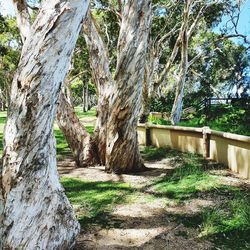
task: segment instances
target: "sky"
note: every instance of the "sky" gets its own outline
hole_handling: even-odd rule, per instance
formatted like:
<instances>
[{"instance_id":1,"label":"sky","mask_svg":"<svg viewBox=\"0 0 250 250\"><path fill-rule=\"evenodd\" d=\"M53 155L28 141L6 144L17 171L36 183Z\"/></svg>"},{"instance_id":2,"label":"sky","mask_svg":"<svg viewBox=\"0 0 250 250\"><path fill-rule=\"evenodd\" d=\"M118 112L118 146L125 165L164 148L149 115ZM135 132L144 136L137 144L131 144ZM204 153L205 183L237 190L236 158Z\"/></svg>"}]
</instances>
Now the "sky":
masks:
<instances>
[{"instance_id":1,"label":"sky","mask_svg":"<svg viewBox=\"0 0 250 250\"><path fill-rule=\"evenodd\" d=\"M242 5L242 10L239 22L239 24L238 28L239 32L245 35L248 35L249 39L250 37L250 0L246 0L243 6ZM14 15L14 12L11 0L0 0L0 12L4 15L8 15L6 14L13 15ZM222 20L226 21L227 19L225 18Z\"/></svg>"}]
</instances>

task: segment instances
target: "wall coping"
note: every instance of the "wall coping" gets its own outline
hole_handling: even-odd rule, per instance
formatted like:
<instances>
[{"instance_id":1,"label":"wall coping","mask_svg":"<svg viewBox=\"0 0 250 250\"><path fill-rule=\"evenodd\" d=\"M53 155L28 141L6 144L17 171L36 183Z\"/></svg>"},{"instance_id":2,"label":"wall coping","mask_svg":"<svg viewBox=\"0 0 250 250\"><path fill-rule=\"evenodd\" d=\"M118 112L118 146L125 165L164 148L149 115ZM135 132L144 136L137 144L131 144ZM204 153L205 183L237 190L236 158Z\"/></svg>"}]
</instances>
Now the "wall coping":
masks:
<instances>
[{"instance_id":1,"label":"wall coping","mask_svg":"<svg viewBox=\"0 0 250 250\"><path fill-rule=\"evenodd\" d=\"M140 123L139 122L138 127L143 128L155 128L171 130L183 131L194 132L201 133L203 132L203 128L186 127L180 126L175 126L163 125L147 124L149 123L144 124Z\"/></svg>"},{"instance_id":2,"label":"wall coping","mask_svg":"<svg viewBox=\"0 0 250 250\"><path fill-rule=\"evenodd\" d=\"M226 132L211 130L211 135L213 135L224 138L233 140L237 140L238 141L250 143L250 137L248 136L240 135Z\"/></svg>"},{"instance_id":3,"label":"wall coping","mask_svg":"<svg viewBox=\"0 0 250 250\"><path fill-rule=\"evenodd\" d=\"M206 132L206 134L209 134L224 138L238 141L250 143L250 136L247 136L235 134L227 132L218 131L212 130L208 127L199 128L193 127L174 126L164 125L158 125L146 123L146 124L139 123L138 126L140 128L155 128L171 130L178 131L182 131L198 133L202 133Z\"/></svg>"}]
</instances>

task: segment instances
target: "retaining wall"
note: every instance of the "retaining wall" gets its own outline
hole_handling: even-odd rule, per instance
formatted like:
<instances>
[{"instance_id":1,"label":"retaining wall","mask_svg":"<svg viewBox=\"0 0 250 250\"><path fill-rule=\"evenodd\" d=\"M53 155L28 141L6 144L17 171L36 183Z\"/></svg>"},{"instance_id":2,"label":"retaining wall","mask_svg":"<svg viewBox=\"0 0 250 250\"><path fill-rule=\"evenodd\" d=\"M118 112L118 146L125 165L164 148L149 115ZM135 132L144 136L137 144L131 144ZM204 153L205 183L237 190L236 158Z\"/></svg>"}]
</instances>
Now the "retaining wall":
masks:
<instances>
[{"instance_id":1,"label":"retaining wall","mask_svg":"<svg viewBox=\"0 0 250 250\"><path fill-rule=\"evenodd\" d=\"M139 144L148 146L151 145L158 147L167 147L179 150L183 152L188 152L201 154L207 158L226 165L233 171L239 173L240 176L244 178L250 179L250 137L211 130L207 127L201 128L195 128L172 126L138 124L138 136Z\"/></svg>"}]
</instances>

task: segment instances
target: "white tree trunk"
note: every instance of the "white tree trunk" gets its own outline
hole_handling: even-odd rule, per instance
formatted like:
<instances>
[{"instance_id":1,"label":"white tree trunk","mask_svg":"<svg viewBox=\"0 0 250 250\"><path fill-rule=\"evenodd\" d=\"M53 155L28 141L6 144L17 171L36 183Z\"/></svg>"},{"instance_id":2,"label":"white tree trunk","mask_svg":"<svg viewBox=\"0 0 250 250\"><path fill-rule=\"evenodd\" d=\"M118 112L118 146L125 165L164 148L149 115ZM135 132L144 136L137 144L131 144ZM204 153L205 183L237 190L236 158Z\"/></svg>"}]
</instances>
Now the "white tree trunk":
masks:
<instances>
[{"instance_id":1,"label":"white tree trunk","mask_svg":"<svg viewBox=\"0 0 250 250\"><path fill-rule=\"evenodd\" d=\"M82 20L88 8L88 1L78 0L63 1L59 0L51 1L47 0L42 3L40 11L31 29L31 34L25 41L22 55L16 75L13 81L8 119L5 128L3 164L0 182L1 193L0 202L0 218L1 230L0 234L1 242L1 248L8 249L69 249L73 245L75 237L79 231L79 225L75 218L70 205L59 182L56 167L56 160L55 141L53 135L53 126L56 110L56 105L63 81L69 67L70 58L78 36Z\"/></svg>"},{"instance_id":2,"label":"white tree trunk","mask_svg":"<svg viewBox=\"0 0 250 250\"><path fill-rule=\"evenodd\" d=\"M182 46L181 47L181 55L180 72L178 77L176 91L174 103L172 108L170 120L171 120L172 125L176 125L179 121L180 122L182 111L183 102L184 90L187 72L188 70L188 46L189 42L188 31L188 22L190 13L190 9L192 4L192 0L188 0L185 7L184 12L183 23L182 28L183 26L183 31L181 35Z\"/></svg>"},{"instance_id":3,"label":"white tree trunk","mask_svg":"<svg viewBox=\"0 0 250 250\"><path fill-rule=\"evenodd\" d=\"M109 58L108 51L103 41L101 36L98 31L98 28L93 17L89 13L84 23L84 36L89 50L91 69L92 67L92 77L97 89L98 100L97 109L97 119L95 128L94 139L98 152L99 156L100 164L105 166L106 160L106 149L107 127L107 123L109 115L109 106L112 84L113 86L113 81L111 73L109 67Z\"/></svg>"},{"instance_id":4,"label":"white tree trunk","mask_svg":"<svg viewBox=\"0 0 250 250\"><path fill-rule=\"evenodd\" d=\"M144 69L146 58L146 51L148 43L148 38L151 20L151 0L139 1L127 0L123 8L122 21L118 44L118 55L114 86L112 90L112 95L110 105L110 115L108 121L108 126L106 160L106 170L111 172L121 173L137 171L144 169L144 165L140 156L137 137L137 125L141 104L142 89L144 73Z\"/></svg>"},{"instance_id":5,"label":"white tree trunk","mask_svg":"<svg viewBox=\"0 0 250 250\"><path fill-rule=\"evenodd\" d=\"M30 15L28 11L26 0L12 0L13 4L16 14L17 25L19 28L22 41L24 43L26 39L30 34L31 28L31 20Z\"/></svg>"}]
</instances>

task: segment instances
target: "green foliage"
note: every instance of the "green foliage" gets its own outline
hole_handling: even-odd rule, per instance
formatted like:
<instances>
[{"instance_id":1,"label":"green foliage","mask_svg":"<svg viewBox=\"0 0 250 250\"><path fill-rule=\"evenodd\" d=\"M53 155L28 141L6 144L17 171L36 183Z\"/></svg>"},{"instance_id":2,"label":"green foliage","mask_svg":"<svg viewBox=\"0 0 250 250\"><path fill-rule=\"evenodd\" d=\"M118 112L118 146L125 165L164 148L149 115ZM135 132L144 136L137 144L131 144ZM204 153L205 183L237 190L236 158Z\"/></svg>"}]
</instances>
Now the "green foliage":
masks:
<instances>
[{"instance_id":1,"label":"green foliage","mask_svg":"<svg viewBox=\"0 0 250 250\"><path fill-rule=\"evenodd\" d=\"M152 115L149 115L148 120L148 122L153 124L160 125L168 125L172 124L170 122L165 120L161 118L157 118Z\"/></svg>"},{"instance_id":2,"label":"green foliage","mask_svg":"<svg viewBox=\"0 0 250 250\"><path fill-rule=\"evenodd\" d=\"M19 61L20 53L21 41L20 37L19 32L16 25L16 20L13 18L0 16L0 88L1 92L0 99L6 103L7 103L9 98L10 86L15 72Z\"/></svg>"},{"instance_id":3,"label":"green foliage","mask_svg":"<svg viewBox=\"0 0 250 250\"><path fill-rule=\"evenodd\" d=\"M228 132L250 136L250 111L248 106L243 107L239 105L215 105L211 107L208 119L204 114L200 115L199 113L193 118L187 121L182 121L177 125L181 126L196 127L208 126L212 129L220 131Z\"/></svg>"},{"instance_id":4,"label":"green foliage","mask_svg":"<svg viewBox=\"0 0 250 250\"><path fill-rule=\"evenodd\" d=\"M157 112L162 112L171 113L172 107L174 100L174 94L175 93L171 92L170 93L164 96L160 96L162 97L152 99L150 103L150 111Z\"/></svg>"}]
</instances>

